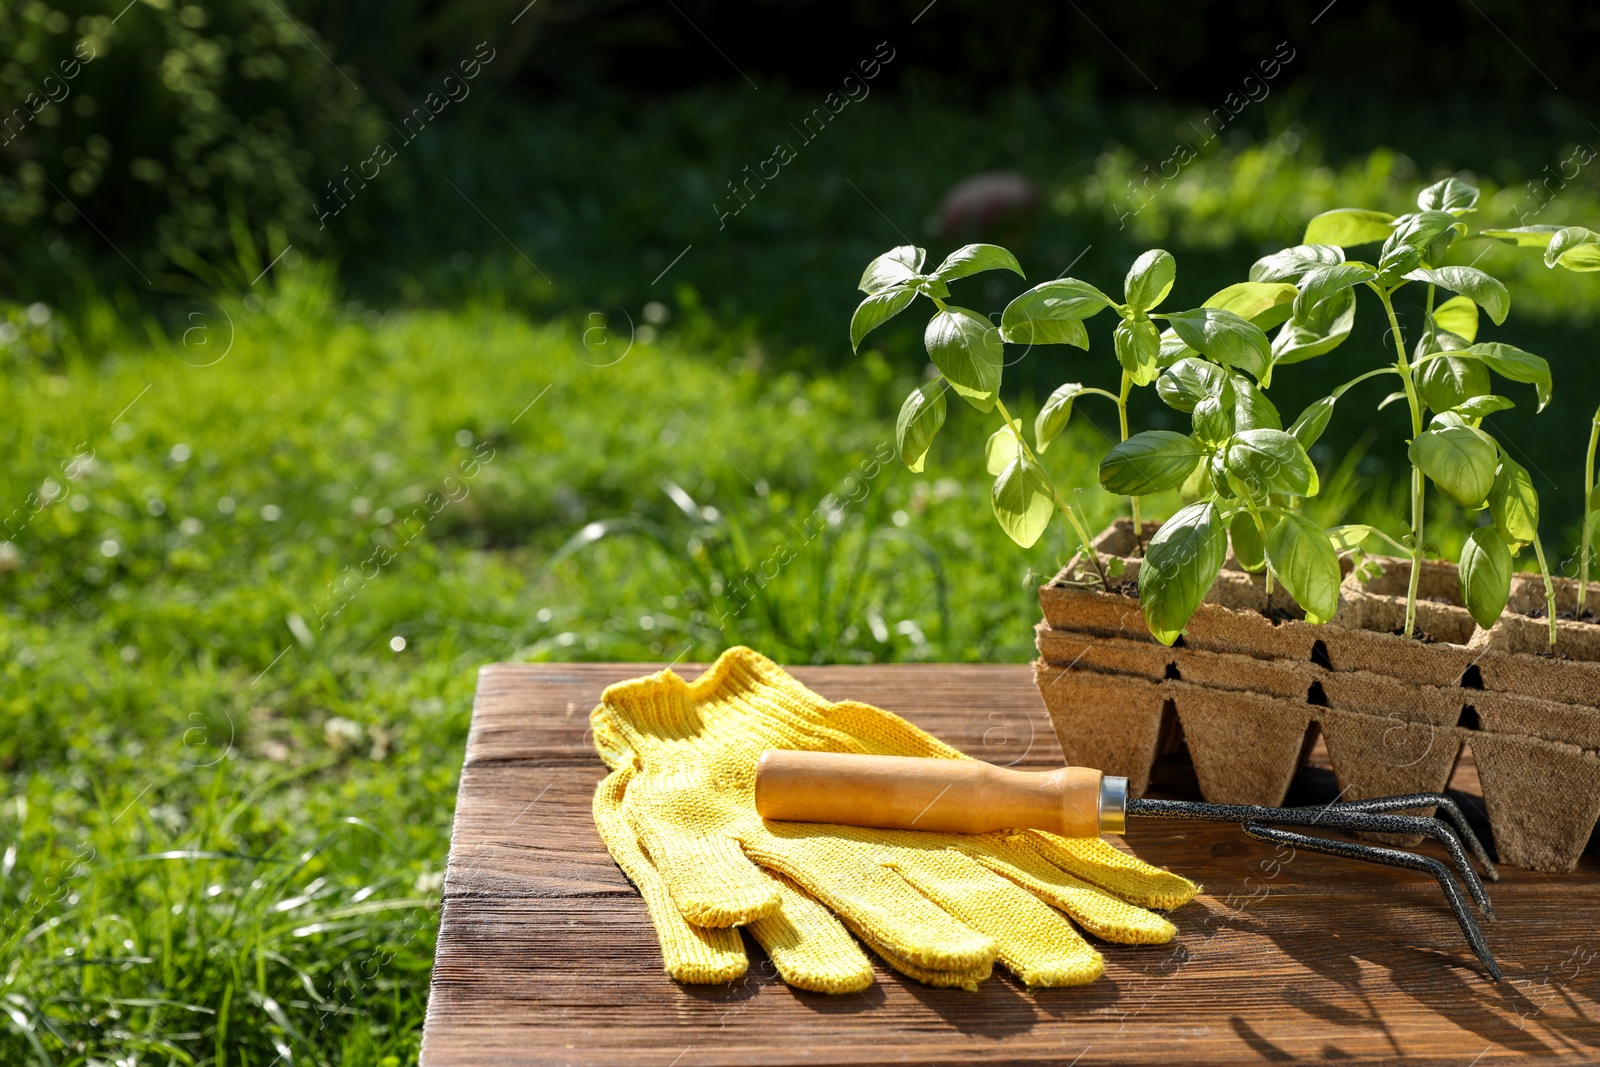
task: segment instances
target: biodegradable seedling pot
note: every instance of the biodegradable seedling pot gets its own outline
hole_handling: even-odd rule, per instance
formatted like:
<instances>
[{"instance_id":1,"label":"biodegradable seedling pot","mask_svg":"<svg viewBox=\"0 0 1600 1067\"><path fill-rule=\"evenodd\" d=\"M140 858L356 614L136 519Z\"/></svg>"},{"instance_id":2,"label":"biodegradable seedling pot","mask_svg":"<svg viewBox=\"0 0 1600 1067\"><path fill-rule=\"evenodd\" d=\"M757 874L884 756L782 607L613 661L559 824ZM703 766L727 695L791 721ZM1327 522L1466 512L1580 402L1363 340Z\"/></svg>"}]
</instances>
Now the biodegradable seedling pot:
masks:
<instances>
[{"instance_id":1,"label":"biodegradable seedling pot","mask_svg":"<svg viewBox=\"0 0 1600 1067\"><path fill-rule=\"evenodd\" d=\"M1542 578L1533 574L1518 574L1513 577L1511 593L1506 610L1488 636L1487 647L1502 651L1549 656L1550 652L1546 593ZM1555 656L1566 659L1587 662L1600 662L1600 624L1587 606L1583 620L1575 617L1578 584L1574 579L1553 579L1557 618ZM1593 698L1600 703L1600 692Z\"/></svg>"},{"instance_id":2,"label":"biodegradable seedling pot","mask_svg":"<svg viewBox=\"0 0 1600 1067\"><path fill-rule=\"evenodd\" d=\"M1307 625L1292 603L1269 603L1261 578L1228 564L1179 640L1170 649L1155 642L1146 629L1137 596L1140 543L1125 519L1093 541L1115 585L1107 593L1085 558L1076 560L1039 592L1045 619L1038 627L1036 676L1069 759L1128 776L1136 793L1145 789L1154 759L1182 733L1204 797L1219 803L1279 804L1320 729L1344 799L1444 790L1465 743L1474 751L1502 861L1549 871L1570 869L1583 850L1600 809L1600 625L1562 619L1558 658L1549 656L1542 582L1519 580L1507 618L1491 632L1479 630L1460 601L1454 565L1428 562L1419 577L1418 637L1401 637L1411 561L1378 557L1345 575L1339 613L1329 625ZM1564 583L1558 593L1558 614L1575 603L1575 583Z\"/></svg>"}]
</instances>

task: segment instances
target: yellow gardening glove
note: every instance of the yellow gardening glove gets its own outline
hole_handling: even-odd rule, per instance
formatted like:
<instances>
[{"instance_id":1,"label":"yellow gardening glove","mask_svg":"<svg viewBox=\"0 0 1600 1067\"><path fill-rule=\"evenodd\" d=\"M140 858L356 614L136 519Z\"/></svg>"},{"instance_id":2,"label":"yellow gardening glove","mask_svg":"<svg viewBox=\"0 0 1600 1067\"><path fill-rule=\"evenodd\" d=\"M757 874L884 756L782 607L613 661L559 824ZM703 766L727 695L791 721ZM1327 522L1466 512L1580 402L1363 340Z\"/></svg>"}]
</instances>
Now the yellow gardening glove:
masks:
<instances>
[{"instance_id":1,"label":"yellow gardening glove","mask_svg":"<svg viewBox=\"0 0 1600 1067\"><path fill-rule=\"evenodd\" d=\"M756 759L767 748L955 758L968 757L894 715L858 702L827 702L750 649L734 648L692 684L667 671L610 687L592 715L597 749L614 770L595 795L596 822L614 858L641 889L660 935L669 973L685 981L720 981L742 972L742 950L731 927L747 925L789 983L836 993L865 987L872 974L840 922L898 970L929 983L975 988L996 959L1030 985L1069 985L1090 982L1103 972L1103 961L1060 912L1103 939L1133 943L1165 943L1176 929L1146 907L1172 908L1193 898L1194 884L1124 854L1098 838L1070 840L1030 829L965 835L764 821L754 809Z\"/></svg>"}]
</instances>

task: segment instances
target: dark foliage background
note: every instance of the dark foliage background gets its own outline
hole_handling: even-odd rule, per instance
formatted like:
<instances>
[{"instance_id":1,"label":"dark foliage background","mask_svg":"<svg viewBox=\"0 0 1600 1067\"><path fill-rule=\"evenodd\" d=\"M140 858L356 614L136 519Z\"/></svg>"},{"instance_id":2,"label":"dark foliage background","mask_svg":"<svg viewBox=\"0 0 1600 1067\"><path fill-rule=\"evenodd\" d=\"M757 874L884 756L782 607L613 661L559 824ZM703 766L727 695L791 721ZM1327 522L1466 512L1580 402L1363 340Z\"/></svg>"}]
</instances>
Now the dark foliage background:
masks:
<instances>
[{"instance_id":1,"label":"dark foliage background","mask_svg":"<svg viewBox=\"0 0 1600 1067\"><path fill-rule=\"evenodd\" d=\"M240 221L265 245L276 226L277 241L373 263L392 262L397 217L421 203L411 180L436 168L408 157L345 214L335 234L317 223L328 189L482 41L496 54L476 89L495 104L472 109L481 150L492 151L501 135L551 129L550 113L580 109L623 138L643 132L631 123L664 98L719 88L825 94L883 41L896 56L871 87L880 94L931 97L954 110L994 108L1020 96L1075 103L1096 122L1026 135L1054 139L1063 158L1095 155L1110 137L1132 144L1165 141L1152 114L1205 113L1246 93L1264 58L1291 53L1270 107L1244 121L1259 133L1276 113L1310 123L1334 155L1398 142L1425 166L1456 157L1469 130L1479 162L1506 183L1524 179L1548 162L1551 129L1588 130L1580 104L1600 91L1600 72L1573 43L1596 39L1600 10L1582 3L1526 4L1495 0L1423 8L1350 0L1308 5L1132 2L1057 6L969 0L837 4L760 2L733 6L702 0L403 0L229 0L125 5L111 0L29 0L0 9L8 56L0 68L0 110L13 116L85 39L95 56L67 86L69 95L0 143L0 281L33 294L62 285L62 241L103 250L112 242L147 273L179 265L187 252L213 258L228 251ZM700 129L704 139L746 131ZM997 118L990 132L1003 141L1006 122Z\"/></svg>"}]
</instances>

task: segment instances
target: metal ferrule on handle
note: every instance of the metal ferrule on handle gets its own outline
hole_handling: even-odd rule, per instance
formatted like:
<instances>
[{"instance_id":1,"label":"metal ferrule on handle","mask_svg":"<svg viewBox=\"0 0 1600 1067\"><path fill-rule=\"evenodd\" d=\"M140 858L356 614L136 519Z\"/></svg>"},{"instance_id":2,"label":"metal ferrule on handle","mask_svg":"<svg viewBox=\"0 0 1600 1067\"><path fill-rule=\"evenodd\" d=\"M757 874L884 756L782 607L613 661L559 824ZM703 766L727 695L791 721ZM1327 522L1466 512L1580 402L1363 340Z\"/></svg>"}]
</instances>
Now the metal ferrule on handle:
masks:
<instances>
[{"instance_id":1,"label":"metal ferrule on handle","mask_svg":"<svg viewBox=\"0 0 1600 1067\"><path fill-rule=\"evenodd\" d=\"M977 834L1008 828L1035 828L1074 838L1124 832L1128 779L1103 775L1098 770L1069 767L1034 772L1000 767L981 761L770 750L763 753L758 763L754 799L759 813L766 819Z\"/></svg>"}]
</instances>

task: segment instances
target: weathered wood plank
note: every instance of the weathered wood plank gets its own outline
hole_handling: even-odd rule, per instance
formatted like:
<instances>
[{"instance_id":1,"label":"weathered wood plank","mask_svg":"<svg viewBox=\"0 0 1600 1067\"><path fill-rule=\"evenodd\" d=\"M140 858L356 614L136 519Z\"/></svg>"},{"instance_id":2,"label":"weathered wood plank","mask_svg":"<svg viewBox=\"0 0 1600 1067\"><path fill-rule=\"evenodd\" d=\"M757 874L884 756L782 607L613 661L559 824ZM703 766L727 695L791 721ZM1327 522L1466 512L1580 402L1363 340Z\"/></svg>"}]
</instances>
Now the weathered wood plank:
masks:
<instances>
[{"instance_id":1,"label":"weathered wood plank","mask_svg":"<svg viewBox=\"0 0 1600 1067\"><path fill-rule=\"evenodd\" d=\"M605 685L653 669L643 665L496 665L483 671L461 784L423 1052L429 1067L475 1064L689 1064L958 1062L1077 1063L1393 1062L1487 1064L1536 1055L1586 1063L1600 1058L1600 862L1593 847L1576 873L1559 877L1512 870L1491 892L1502 918L1486 930L1508 979L1497 987L1482 977L1433 883L1420 875L1303 853L1290 857L1225 825L1137 822L1126 839L1141 856L1205 882L1206 894L1174 915L1181 934L1170 946L1103 946L1108 975L1090 988L1028 992L1000 972L976 994L927 989L879 966L879 984L858 997L829 998L784 988L753 943L751 973L730 987L683 987L666 978L642 902L603 850L589 818L589 798L603 770L588 745L586 715ZM868 700L898 711L973 755L1022 766L1059 762L1060 751L1026 666L801 667L794 673L825 696ZM1291 803L1327 800L1336 792L1320 751L1297 781ZM1192 774L1180 758L1161 765L1153 792L1195 796ZM1452 779L1456 789L1477 784L1469 756Z\"/></svg>"}]
</instances>

